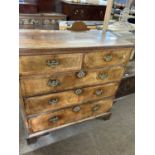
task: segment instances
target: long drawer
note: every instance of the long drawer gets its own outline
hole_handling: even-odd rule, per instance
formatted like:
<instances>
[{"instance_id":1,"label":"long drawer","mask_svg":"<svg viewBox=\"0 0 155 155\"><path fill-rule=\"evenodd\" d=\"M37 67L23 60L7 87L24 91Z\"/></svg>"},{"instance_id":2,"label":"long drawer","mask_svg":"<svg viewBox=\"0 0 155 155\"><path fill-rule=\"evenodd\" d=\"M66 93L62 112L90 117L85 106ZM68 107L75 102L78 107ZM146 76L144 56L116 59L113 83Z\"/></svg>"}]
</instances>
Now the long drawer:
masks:
<instances>
[{"instance_id":1,"label":"long drawer","mask_svg":"<svg viewBox=\"0 0 155 155\"><path fill-rule=\"evenodd\" d=\"M109 99L110 100L103 101L103 100L93 103L89 103L76 106L62 110L56 112L45 114L43 114L33 118L28 119L28 123L31 128L31 132L36 132L44 130L51 128L53 128L64 125L69 123L74 122L87 118L94 116L96 116L106 112L111 109L113 101Z\"/></svg>"},{"instance_id":2,"label":"long drawer","mask_svg":"<svg viewBox=\"0 0 155 155\"><path fill-rule=\"evenodd\" d=\"M33 56L20 56L20 75L25 75L42 74L48 74L54 72L60 72L76 70L80 70L81 69L82 61L82 54L58 54L60 55L54 54L56 55L51 55Z\"/></svg>"},{"instance_id":3,"label":"long drawer","mask_svg":"<svg viewBox=\"0 0 155 155\"><path fill-rule=\"evenodd\" d=\"M85 54L84 63L84 67L87 68L96 68L108 66L117 65L125 64L127 63L131 53L131 51L133 49L129 48L119 48L117 49L107 49L100 51L92 52Z\"/></svg>"},{"instance_id":4,"label":"long drawer","mask_svg":"<svg viewBox=\"0 0 155 155\"><path fill-rule=\"evenodd\" d=\"M124 72L124 68L119 66L116 67L108 68L92 70L75 72L63 74L54 74L50 76L45 77L47 76L39 77L39 76L31 78L21 78L21 86L23 95L28 97L38 95L54 92L67 90L68 89L79 88L85 86L89 86L93 85L102 84L109 82L118 81L122 78Z\"/></svg>"},{"instance_id":5,"label":"long drawer","mask_svg":"<svg viewBox=\"0 0 155 155\"><path fill-rule=\"evenodd\" d=\"M40 112L46 112L52 110L56 110L62 108L63 108L77 104L85 103L86 102L90 101L104 99L102 98L107 97L114 96L116 91L118 87L118 84L116 83L110 83L112 84L108 84L99 86L85 88L72 90L59 93L57 93L35 97L26 98L25 100L26 112L27 115L36 114Z\"/></svg>"}]
</instances>

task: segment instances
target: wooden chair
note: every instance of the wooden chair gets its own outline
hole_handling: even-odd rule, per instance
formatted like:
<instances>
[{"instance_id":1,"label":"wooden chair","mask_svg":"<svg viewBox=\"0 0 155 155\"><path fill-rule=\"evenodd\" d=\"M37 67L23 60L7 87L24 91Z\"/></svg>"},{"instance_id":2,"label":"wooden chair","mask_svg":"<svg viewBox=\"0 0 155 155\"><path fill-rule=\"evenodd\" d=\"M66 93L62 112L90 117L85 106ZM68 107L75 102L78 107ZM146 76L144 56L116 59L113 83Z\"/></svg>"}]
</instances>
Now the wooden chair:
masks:
<instances>
[{"instance_id":1,"label":"wooden chair","mask_svg":"<svg viewBox=\"0 0 155 155\"><path fill-rule=\"evenodd\" d=\"M71 28L68 28L68 30L79 32L82 31L87 31L91 29L87 28L87 26L84 22L78 21L77 21L72 24Z\"/></svg>"}]
</instances>

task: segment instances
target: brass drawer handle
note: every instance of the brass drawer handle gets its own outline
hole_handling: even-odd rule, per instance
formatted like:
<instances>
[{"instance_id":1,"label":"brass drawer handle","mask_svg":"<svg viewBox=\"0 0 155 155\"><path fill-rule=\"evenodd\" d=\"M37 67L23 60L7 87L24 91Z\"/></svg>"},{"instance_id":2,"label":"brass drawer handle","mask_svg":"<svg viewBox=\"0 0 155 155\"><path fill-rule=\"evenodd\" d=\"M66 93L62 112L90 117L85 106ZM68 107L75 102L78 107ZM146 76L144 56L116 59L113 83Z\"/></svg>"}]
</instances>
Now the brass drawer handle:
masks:
<instances>
[{"instance_id":1,"label":"brass drawer handle","mask_svg":"<svg viewBox=\"0 0 155 155\"><path fill-rule=\"evenodd\" d=\"M99 110L101 106L99 105L95 105L92 109L93 113L94 112Z\"/></svg>"},{"instance_id":2,"label":"brass drawer handle","mask_svg":"<svg viewBox=\"0 0 155 155\"><path fill-rule=\"evenodd\" d=\"M50 117L49 122L53 123L57 123L55 122L59 121L59 117L57 116L55 116L51 118Z\"/></svg>"},{"instance_id":3,"label":"brass drawer handle","mask_svg":"<svg viewBox=\"0 0 155 155\"><path fill-rule=\"evenodd\" d=\"M81 89L76 89L75 92L76 95L81 95L83 92L83 90Z\"/></svg>"},{"instance_id":4,"label":"brass drawer handle","mask_svg":"<svg viewBox=\"0 0 155 155\"><path fill-rule=\"evenodd\" d=\"M79 112L81 110L80 106L77 106L73 107L73 112Z\"/></svg>"},{"instance_id":5,"label":"brass drawer handle","mask_svg":"<svg viewBox=\"0 0 155 155\"><path fill-rule=\"evenodd\" d=\"M104 57L104 61L108 62L112 61L113 57L112 55L105 55Z\"/></svg>"},{"instance_id":6,"label":"brass drawer handle","mask_svg":"<svg viewBox=\"0 0 155 155\"><path fill-rule=\"evenodd\" d=\"M76 15L80 12L79 11L77 8L74 12L75 16Z\"/></svg>"},{"instance_id":7,"label":"brass drawer handle","mask_svg":"<svg viewBox=\"0 0 155 155\"><path fill-rule=\"evenodd\" d=\"M103 90L101 89L97 89L96 91L96 95L99 96L103 95Z\"/></svg>"},{"instance_id":8,"label":"brass drawer handle","mask_svg":"<svg viewBox=\"0 0 155 155\"><path fill-rule=\"evenodd\" d=\"M81 70L75 75L79 78L82 78L86 76L86 72L82 70Z\"/></svg>"},{"instance_id":9,"label":"brass drawer handle","mask_svg":"<svg viewBox=\"0 0 155 155\"><path fill-rule=\"evenodd\" d=\"M49 60L47 61L47 65L50 67L55 67L59 65L60 63L58 60L54 59L53 60Z\"/></svg>"},{"instance_id":10,"label":"brass drawer handle","mask_svg":"<svg viewBox=\"0 0 155 155\"><path fill-rule=\"evenodd\" d=\"M60 81L58 80L49 80L48 83L49 86L55 87L60 85Z\"/></svg>"},{"instance_id":11,"label":"brass drawer handle","mask_svg":"<svg viewBox=\"0 0 155 155\"><path fill-rule=\"evenodd\" d=\"M106 73L102 73L97 76L102 80L105 80L108 76L108 74Z\"/></svg>"},{"instance_id":12,"label":"brass drawer handle","mask_svg":"<svg viewBox=\"0 0 155 155\"><path fill-rule=\"evenodd\" d=\"M56 105L59 101L56 97L55 99L50 99L48 102L48 104L52 105Z\"/></svg>"},{"instance_id":13,"label":"brass drawer handle","mask_svg":"<svg viewBox=\"0 0 155 155\"><path fill-rule=\"evenodd\" d=\"M102 18L104 14L102 10L100 12L100 17Z\"/></svg>"}]
</instances>

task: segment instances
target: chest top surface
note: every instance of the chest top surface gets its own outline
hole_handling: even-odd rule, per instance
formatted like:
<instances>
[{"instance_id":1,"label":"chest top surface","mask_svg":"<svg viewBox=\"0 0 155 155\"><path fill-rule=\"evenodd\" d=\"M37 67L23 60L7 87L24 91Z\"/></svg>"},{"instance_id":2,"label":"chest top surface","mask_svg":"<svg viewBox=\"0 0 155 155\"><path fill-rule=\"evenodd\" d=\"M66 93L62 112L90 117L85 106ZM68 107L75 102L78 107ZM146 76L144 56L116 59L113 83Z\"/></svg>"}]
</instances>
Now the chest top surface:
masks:
<instances>
[{"instance_id":1,"label":"chest top surface","mask_svg":"<svg viewBox=\"0 0 155 155\"><path fill-rule=\"evenodd\" d=\"M130 47L134 46L133 42L128 41L124 39L118 38L120 37L116 35L111 32L106 32L103 36L103 33L104 32L95 30L83 32L60 31L46 30L28 30L24 29L26 30L19 30L19 44L20 52L25 49L27 50L40 49L46 50L51 49L49 50L56 49L64 49L83 48L95 48L115 47Z\"/></svg>"}]
</instances>

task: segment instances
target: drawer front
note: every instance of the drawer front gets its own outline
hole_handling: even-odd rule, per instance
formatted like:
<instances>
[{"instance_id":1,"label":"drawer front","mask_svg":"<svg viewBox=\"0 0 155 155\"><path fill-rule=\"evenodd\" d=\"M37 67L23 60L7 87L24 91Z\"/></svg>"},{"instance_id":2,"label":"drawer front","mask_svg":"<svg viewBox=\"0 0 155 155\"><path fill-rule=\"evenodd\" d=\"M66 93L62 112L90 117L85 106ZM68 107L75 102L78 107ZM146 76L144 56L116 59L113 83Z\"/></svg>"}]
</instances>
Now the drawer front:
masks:
<instances>
[{"instance_id":1,"label":"drawer front","mask_svg":"<svg viewBox=\"0 0 155 155\"><path fill-rule=\"evenodd\" d=\"M43 114L33 118L30 118L28 121L29 126L31 126L32 133L33 132L35 132L51 128L53 128L66 124L73 122L75 122L92 116L96 116L106 112L111 109L112 105L112 100L108 100L104 101L99 101L94 103L90 103L77 106L65 109L66 110L61 110L56 112L45 114Z\"/></svg>"},{"instance_id":2,"label":"drawer front","mask_svg":"<svg viewBox=\"0 0 155 155\"><path fill-rule=\"evenodd\" d=\"M31 56L21 56L20 59L20 74L23 75L40 74L50 73L54 72L58 72L74 70L78 70L81 68L82 60L82 54L58 54L60 55L55 55Z\"/></svg>"},{"instance_id":3,"label":"drawer front","mask_svg":"<svg viewBox=\"0 0 155 155\"><path fill-rule=\"evenodd\" d=\"M125 48L123 49L107 49L100 51L95 52L86 54L84 60L84 66L87 68L96 68L115 65L125 64L127 63L131 53L131 48Z\"/></svg>"},{"instance_id":4,"label":"drawer front","mask_svg":"<svg viewBox=\"0 0 155 155\"><path fill-rule=\"evenodd\" d=\"M90 87L86 88L78 89L73 90L60 93L55 93L53 94L36 97L33 97L25 99L26 111L27 115L34 114L36 114L40 112L46 112L51 110L55 110L66 107L74 105L78 103L79 104L90 101L102 99L102 98L107 97L114 96L116 91L118 87L118 84L116 83L111 83L113 84L109 84L100 86Z\"/></svg>"},{"instance_id":5,"label":"drawer front","mask_svg":"<svg viewBox=\"0 0 155 155\"><path fill-rule=\"evenodd\" d=\"M92 70L82 72L62 74L55 74L50 77L43 77L25 78L21 79L21 84L23 95L29 97L31 96L44 94L53 92L62 91L69 89L79 88L79 87L95 85L99 84L103 84L109 82L115 81L119 81L122 77L124 73L124 69L125 68L117 66L119 67L114 67L106 69L102 69Z\"/></svg>"}]
</instances>

